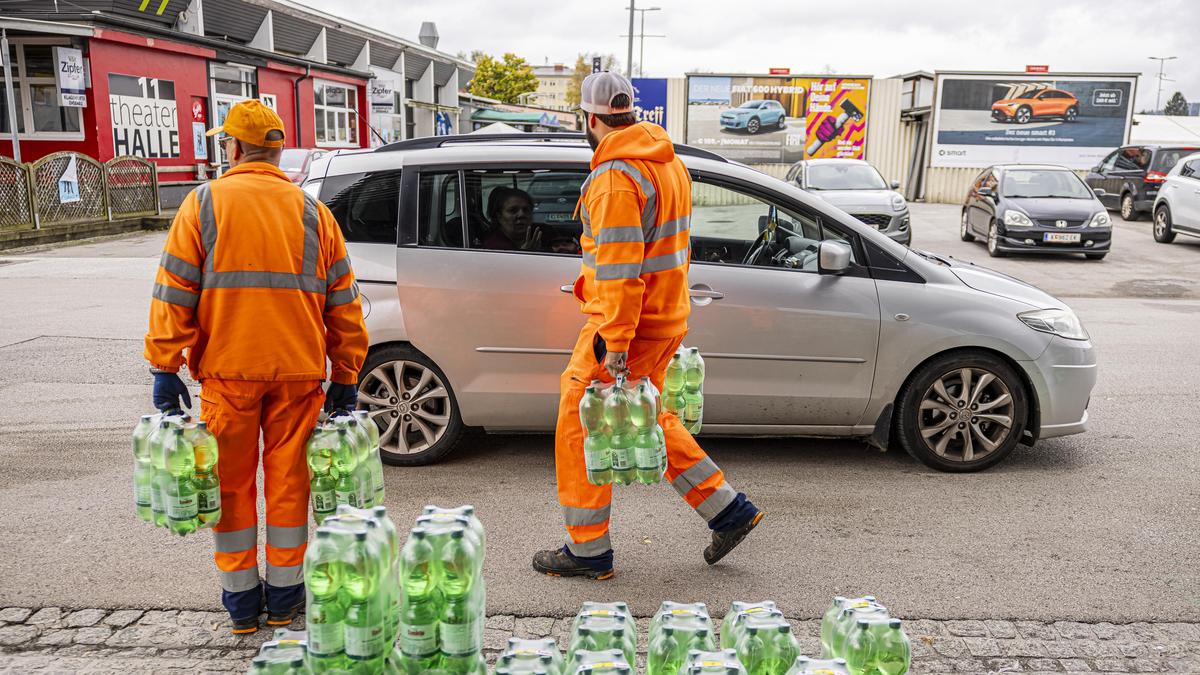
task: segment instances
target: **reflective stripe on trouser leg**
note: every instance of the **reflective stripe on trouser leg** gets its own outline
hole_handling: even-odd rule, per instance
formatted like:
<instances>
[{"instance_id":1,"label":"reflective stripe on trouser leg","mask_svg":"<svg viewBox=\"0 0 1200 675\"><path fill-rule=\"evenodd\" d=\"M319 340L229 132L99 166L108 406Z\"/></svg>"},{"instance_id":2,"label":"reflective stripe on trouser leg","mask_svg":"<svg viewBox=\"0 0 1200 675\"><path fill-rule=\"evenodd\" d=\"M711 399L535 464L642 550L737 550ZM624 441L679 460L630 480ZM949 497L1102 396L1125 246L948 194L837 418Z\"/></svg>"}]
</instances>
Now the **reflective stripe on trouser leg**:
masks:
<instances>
[{"instance_id":1,"label":"reflective stripe on trouser leg","mask_svg":"<svg viewBox=\"0 0 1200 675\"><path fill-rule=\"evenodd\" d=\"M308 536L308 525L288 527L276 526L267 524L267 554L266 581L269 585L279 587L292 586L303 582L303 559Z\"/></svg>"},{"instance_id":2,"label":"reflective stripe on trouser leg","mask_svg":"<svg viewBox=\"0 0 1200 675\"><path fill-rule=\"evenodd\" d=\"M263 439L263 469L267 517L266 576L269 608L272 600L269 588L294 586L303 582L303 561L308 534L309 510L309 488L305 449L308 435L316 421L323 399L319 381L270 382L263 399L262 429Z\"/></svg>"},{"instance_id":3,"label":"reflective stripe on trouser leg","mask_svg":"<svg viewBox=\"0 0 1200 675\"><path fill-rule=\"evenodd\" d=\"M576 556L587 557L602 555L612 548L608 532L612 487L608 486L595 486L588 482L583 452L584 431L579 420L578 407L595 361L592 351L592 338L595 333L595 325L587 325L581 332L570 363L560 379L560 401L555 438L555 450L557 489L568 535L567 549Z\"/></svg>"},{"instance_id":4,"label":"reflective stripe on trouser leg","mask_svg":"<svg viewBox=\"0 0 1200 675\"><path fill-rule=\"evenodd\" d=\"M660 420L666 439L668 466L666 477L675 489L696 512L707 521L715 517L736 498L736 491L726 483L723 472L703 451L678 418L672 415L661 415Z\"/></svg>"}]
</instances>

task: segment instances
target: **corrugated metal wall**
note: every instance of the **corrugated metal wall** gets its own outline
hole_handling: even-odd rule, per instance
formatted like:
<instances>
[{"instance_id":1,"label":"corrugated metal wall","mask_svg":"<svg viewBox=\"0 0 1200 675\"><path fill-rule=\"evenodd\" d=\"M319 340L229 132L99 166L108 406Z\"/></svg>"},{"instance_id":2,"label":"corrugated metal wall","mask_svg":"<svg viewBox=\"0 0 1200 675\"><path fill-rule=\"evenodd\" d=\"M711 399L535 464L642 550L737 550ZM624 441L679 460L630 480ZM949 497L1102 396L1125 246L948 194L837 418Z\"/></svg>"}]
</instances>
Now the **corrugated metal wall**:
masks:
<instances>
[{"instance_id":1,"label":"corrugated metal wall","mask_svg":"<svg viewBox=\"0 0 1200 675\"><path fill-rule=\"evenodd\" d=\"M901 120L901 105L902 79L873 79L871 84L865 159L877 168L887 182L900 181L902 190L906 189L915 133L915 125Z\"/></svg>"},{"instance_id":2,"label":"corrugated metal wall","mask_svg":"<svg viewBox=\"0 0 1200 675\"><path fill-rule=\"evenodd\" d=\"M924 201L931 203L962 203L972 181L983 170L979 168L969 168L929 167L926 172Z\"/></svg>"},{"instance_id":3,"label":"corrugated metal wall","mask_svg":"<svg viewBox=\"0 0 1200 675\"><path fill-rule=\"evenodd\" d=\"M667 90L666 129L672 140L676 143L686 143L686 131L687 101L686 78L668 78L667 83Z\"/></svg>"}]
</instances>

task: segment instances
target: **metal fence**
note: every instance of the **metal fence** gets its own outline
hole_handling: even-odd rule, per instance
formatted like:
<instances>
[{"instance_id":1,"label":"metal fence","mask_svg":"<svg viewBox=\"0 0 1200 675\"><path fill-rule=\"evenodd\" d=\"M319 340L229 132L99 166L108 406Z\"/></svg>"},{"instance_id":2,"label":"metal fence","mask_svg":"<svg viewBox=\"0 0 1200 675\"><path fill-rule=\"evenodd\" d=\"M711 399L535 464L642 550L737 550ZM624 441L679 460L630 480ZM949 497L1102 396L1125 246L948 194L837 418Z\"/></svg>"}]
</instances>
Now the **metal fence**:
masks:
<instances>
[{"instance_id":1,"label":"metal fence","mask_svg":"<svg viewBox=\"0 0 1200 675\"><path fill-rule=\"evenodd\" d=\"M144 159L127 156L117 157L103 164L88 156L72 152L57 152L27 164L20 164L0 157L0 230L22 229L150 215L160 212L157 177L154 165Z\"/></svg>"}]
</instances>

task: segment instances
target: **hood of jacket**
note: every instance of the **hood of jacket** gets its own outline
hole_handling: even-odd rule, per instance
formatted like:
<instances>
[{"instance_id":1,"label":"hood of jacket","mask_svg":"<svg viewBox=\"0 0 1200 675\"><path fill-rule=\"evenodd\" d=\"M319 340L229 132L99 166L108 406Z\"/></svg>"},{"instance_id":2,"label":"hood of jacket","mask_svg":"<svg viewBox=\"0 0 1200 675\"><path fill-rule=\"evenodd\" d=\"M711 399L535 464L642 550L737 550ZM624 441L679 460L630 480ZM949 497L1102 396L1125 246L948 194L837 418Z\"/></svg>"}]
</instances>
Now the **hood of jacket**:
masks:
<instances>
[{"instance_id":1,"label":"hood of jacket","mask_svg":"<svg viewBox=\"0 0 1200 675\"><path fill-rule=\"evenodd\" d=\"M590 164L593 169L606 161L635 159L664 163L672 161L675 156L673 144L669 136L661 126L648 122L642 122L612 132L602 139L593 156Z\"/></svg>"}]
</instances>

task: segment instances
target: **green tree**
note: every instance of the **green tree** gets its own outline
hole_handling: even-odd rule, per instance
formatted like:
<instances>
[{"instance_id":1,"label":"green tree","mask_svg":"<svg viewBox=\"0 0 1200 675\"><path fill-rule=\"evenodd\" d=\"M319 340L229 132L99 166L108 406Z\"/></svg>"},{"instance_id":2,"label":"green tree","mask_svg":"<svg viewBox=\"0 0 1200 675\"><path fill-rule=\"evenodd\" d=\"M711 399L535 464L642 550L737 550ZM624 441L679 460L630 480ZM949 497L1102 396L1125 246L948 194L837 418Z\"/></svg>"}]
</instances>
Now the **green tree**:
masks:
<instances>
[{"instance_id":1,"label":"green tree","mask_svg":"<svg viewBox=\"0 0 1200 675\"><path fill-rule=\"evenodd\" d=\"M1163 115L1184 116L1188 115L1189 110L1189 106L1187 101L1181 92L1177 91L1171 97L1163 110Z\"/></svg>"},{"instance_id":2,"label":"green tree","mask_svg":"<svg viewBox=\"0 0 1200 675\"><path fill-rule=\"evenodd\" d=\"M522 58L512 53L505 53L500 59L480 52L472 52L476 66L476 72L468 87L469 92L475 95L496 99L506 103L519 103L519 97L523 94L534 92L538 89L538 81L531 66Z\"/></svg>"},{"instance_id":3,"label":"green tree","mask_svg":"<svg viewBox=\"0 0 1200 675\"><path fill-rule=\"evenodd\" d=\"M619 71L621 62L612 54L604 55L589 53L582 53L578 55L571 81L568 84L566 96L568 106L573 108L580 103L580 91L583 80L592 72L592 59L596 56L602 56L602 69L610 71Z\"/></svg>"}]
</instances>

